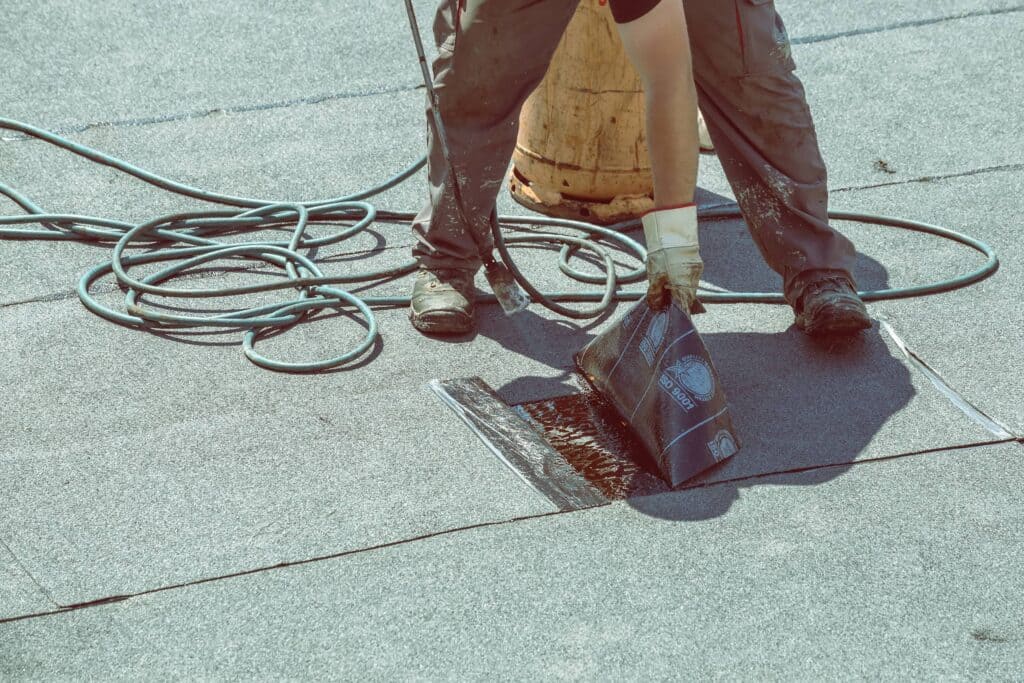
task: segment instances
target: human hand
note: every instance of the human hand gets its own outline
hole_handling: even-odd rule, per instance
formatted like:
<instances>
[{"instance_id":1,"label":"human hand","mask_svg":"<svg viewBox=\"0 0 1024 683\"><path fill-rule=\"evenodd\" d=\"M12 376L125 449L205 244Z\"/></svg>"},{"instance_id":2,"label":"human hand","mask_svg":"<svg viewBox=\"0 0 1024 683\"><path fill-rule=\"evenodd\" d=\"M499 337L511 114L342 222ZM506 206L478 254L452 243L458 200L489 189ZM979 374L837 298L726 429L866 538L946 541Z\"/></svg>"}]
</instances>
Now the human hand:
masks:
<instances>
[{"instance_id":1,"label":"human hand","mask_svg":"<svg viewBox=\"0 0 1024 683\"><path fill-rule=\"evenodd\" d=\"M700 256L697 229L696 206L688 206L650 211L642 219L648 250L646 265L649 283L647 298L648 305L655 310L664 309L673 298L683 310L693 314L705 311L697 297L696 291L703 268L703 263Z\"/></svg>"}]
</instances>

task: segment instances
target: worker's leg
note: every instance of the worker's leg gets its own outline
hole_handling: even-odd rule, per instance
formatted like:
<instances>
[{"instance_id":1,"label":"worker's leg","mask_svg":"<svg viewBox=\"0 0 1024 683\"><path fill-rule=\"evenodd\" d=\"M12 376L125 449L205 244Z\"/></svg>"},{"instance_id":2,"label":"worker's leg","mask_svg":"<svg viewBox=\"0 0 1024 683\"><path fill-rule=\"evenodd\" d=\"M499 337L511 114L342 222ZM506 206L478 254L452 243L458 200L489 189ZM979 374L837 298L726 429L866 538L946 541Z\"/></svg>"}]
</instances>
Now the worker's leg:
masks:
<instances>
[{"instance_id":1,"label":"worker's leg","mask_svg":"<svg viewBox=\"0 0 1024 683\"><path fill-rule=\"evenodd\" d=\"M689 43L680 39L688 34L683 6L675 0L610 0L610 6L625 51L641 80L645 97L645 129L653 177L655 207L670 207L692 203L696 184L699 148L697 136L697 96L693 81Z\"/></svg>"},{"instance_id":2,"label":"worker's leg","mask_svg":"<svg viewBox=\"0 0 1024 683\"><path fill-rule=\"evenodd\" d=\"M771 0L684 0L690 35L699 100L720 159L754 239L769 266L783 276L785 297L795 305L807 284L831 275L847 279L854 285L850 272L856 256L851 242L828 226L826 169L819 150L812 118L801 83L795 75L788 36Z\"/></svg>"},{"instance_id":3,"label":"worker's leg","mask_svg":"<svg viewBox=\"0 0 1024 683\"><path fill-rule=\"evenodd\" d=\"M522 104L543 78L552 56L579 0L442 0L435 16L434 32L439 54L432 64L440 109L468 220L478 222L474 229L486 235L490 245L489 217L506 174L518 135L518 120ZM475 244L460 220L427 97L429 201L412 223L417 242L412 252L424 267L478 270L481 264Z\"/></svg>"},{"instance_id":4,"label":"worker's leg","mask_svg":"<svg viewBox=\"0 0 1024 683\"><path fill-rule=\"evenodd\" d=\"M699 253L696 207L693 203L698 161L697 97L691 69L691 60L684 9L678 0L610 0L611 9L626 53L641 79L645 96L646 114L645 129L653 176L655 209L642 216L647 245L648 303L657 308L667 304L671 295L684 310L701 311L702 307L695 303L696 291L703 266Z\"/></svg>"}]
</instances>

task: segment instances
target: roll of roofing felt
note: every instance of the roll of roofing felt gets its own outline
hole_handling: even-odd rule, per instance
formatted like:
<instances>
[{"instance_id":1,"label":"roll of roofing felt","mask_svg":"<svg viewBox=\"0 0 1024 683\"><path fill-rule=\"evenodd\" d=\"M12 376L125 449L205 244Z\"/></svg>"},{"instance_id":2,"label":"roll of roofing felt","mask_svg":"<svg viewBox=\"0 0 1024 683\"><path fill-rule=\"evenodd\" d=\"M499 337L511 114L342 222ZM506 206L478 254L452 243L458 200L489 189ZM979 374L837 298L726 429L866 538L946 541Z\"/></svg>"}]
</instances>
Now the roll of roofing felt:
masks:
<instances>
[{"instance_id":1,"label":"roll of roofing felt","mask_svg":"<svg viewBox=\"0 0 1024 683\"><path fill-rule=\"evenodd\" d=\"M591 385L612 404L644 444L669 484L676 486L735 454L740 443L733 426L721 382L706 349L689 316L673 303L664 310L654 312L643 299L627 311L625 316L581 350L575 357L577 365Z\"/></svg>"}]
</instances>

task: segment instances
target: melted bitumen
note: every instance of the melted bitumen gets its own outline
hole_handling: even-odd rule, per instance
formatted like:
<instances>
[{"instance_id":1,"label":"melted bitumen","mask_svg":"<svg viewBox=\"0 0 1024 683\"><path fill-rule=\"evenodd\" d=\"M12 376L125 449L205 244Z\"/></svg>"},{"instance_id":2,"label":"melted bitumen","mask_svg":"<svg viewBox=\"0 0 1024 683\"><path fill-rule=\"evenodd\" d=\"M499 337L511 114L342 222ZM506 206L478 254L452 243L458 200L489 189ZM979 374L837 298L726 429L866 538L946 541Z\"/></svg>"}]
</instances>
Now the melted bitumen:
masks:
<instances>
[{"instance_id":1,"label":"melted bitumen","mask_svg":"<svg viewBox=\"0 0 1024 683\"><path fill-rule=\"evenodd\" d=\"M660 476L656 465L629 426L609 403L592 390L582 393L545 400L520 404L513 407L569 464L606 497L611 500L654 494L669 491L670 487Z\"/></svg>"}]
</instances>

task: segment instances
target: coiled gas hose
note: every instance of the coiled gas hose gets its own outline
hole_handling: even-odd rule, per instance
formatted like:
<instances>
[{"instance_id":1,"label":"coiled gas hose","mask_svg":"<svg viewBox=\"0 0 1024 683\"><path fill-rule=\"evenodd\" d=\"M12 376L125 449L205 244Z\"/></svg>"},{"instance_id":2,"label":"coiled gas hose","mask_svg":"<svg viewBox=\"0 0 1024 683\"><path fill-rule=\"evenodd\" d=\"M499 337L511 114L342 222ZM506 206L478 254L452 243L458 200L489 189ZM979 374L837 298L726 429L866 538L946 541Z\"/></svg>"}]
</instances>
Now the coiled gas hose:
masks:
<instances>
[{"instance_id":1,"label":"coiled gas hose","mask_svg":"<svg viewBox=\"0 0 1024 683\"><path fill-rule=\"evenodd\" d=\"M162 190L230 208L164 215L139 224L98 217L49 213L18 191L0 181L0 191L27 213L0 217L0 238L79 241L114 244L110 259L91 268L78 282L77 295L90 311L110 321L133 328L184 332L215 328L243 330L243 352L254 364L275 371L308 372L341 367L356 361L374 345L379 331L371 308L408 306L409 296L357 296L342 286L397 277L414 271L414 260L393 267L346 274L325 275L315 261L302 252L348 240L377 221L410 222L415 213L378 210L365 200L395 186L417 173L426 164L426 157L386 181L366 191L338 198L303 202L246 198L220 194L178 183L45 130L15 120L0 118L0 127L40 140L144 181ZM536 303L578 319L599 317L618 301L639 300L645 291L618 291L618 285L644 281L646 249L624 232L640 226L639 219L604 227L564 219L502 216L491 227L500 257ZM292 362L270 359L256 351L256 342L262 335L294 325L326 309L355 309L365 322L366 334L357 346L333 358L312 362ZM982 241L947 228L911 220L831 210L831 218L923 232L963 244L985 256L984 265L964 275L930 284L861 292L864 301L917 297L962 288L994 274L1000 265L993 249ZM522 244L561 245L558 267L566 275L584 283L603 284L602 292L540 292L530 285L511 259L507 246ZM196 268L223 259L257 261L282 269L287 277L251 285L185 289L164 284ZM297 291L297 295L280 302L217 315L187 315L145 306L144 297L221 298L285 289ZM701 292L703 303L787 303L779 293ZM103 304L90 292L94 283L111 273L127 292L123 311ZM292 235L288 241L221 241L224 236L289 227ZM593 252L605 263L603 276L582 272L571 265L570 260L581 248ZM527 231L505 237L498 226L548 226L579 231L583 236ZM604 241L635 257L640 266L619 274ZM310 224L352 222L330 235L314 238L304 235ZM738 207L728 206L702 211L703 220L741 217ZM162 268L141 278L131 275L132 266L159 263ZM556 302L597 303L582 310L557 306ZM493 304L494 295L484 295L479 301Z\"/></svg>"}]
</instances>

